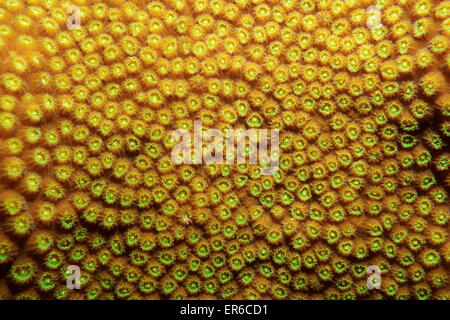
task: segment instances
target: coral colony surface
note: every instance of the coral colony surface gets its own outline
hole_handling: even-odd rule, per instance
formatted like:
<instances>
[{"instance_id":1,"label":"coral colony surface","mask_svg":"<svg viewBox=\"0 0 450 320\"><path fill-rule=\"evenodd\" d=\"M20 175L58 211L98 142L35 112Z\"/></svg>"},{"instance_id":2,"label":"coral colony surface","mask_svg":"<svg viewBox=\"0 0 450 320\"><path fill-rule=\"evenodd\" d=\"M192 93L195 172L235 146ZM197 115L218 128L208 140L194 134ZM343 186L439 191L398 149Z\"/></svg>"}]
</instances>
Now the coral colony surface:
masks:
<instances>
[{"instance_id":1,"label":"coral colony surface","mask_svg":"<svg viewBox=\"0 0 450 320\"><path fill-rule=\"evenodd\" d=\"M450 1L425 0L175 0L169 1L120 0L0 0L0 298L9 299L449 299L450 242L449 237L450 47ZM174 163L170 154L176 142L170 134L180 127L191 131L194 121L201 121L203 128L279 129L279 170L272 175L262 175L259 163ZM67 287L69 266L80 267L80 289Z\"/></svg>"}]
</instances>

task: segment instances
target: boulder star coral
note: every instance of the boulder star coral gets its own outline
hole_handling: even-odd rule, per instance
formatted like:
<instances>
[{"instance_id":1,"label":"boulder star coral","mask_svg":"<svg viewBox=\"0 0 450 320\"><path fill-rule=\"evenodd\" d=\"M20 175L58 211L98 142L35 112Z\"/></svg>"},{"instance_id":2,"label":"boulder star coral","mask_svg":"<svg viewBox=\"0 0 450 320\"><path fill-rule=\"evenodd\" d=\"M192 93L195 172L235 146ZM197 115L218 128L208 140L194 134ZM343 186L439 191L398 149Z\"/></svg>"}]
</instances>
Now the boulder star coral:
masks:
<instances>
[{"instance_id":1,"label":"boulder star coral","mask_svg":"<svg viewBox=\"0 0 450 320\"><path fill-rule=\"evenodd\" d=\"M449 299L449 214L450 32L450 1L434 0L210 0L103 0L4 0L0 2L0 297L10 299ZM174 142L170 133L178 129L192 130L194 121L202 121L204 128L231 129L278 129L280 133L280 167L272 176L262 175L258 164L175 164L170 157ZM67 266L76 264L81 269L80 290L66 288ZM366 283L371 265L381 270L381 286L374 289ZM368 8L380 10L379 24L368 24Z\"/></svg>"}]
</instances>

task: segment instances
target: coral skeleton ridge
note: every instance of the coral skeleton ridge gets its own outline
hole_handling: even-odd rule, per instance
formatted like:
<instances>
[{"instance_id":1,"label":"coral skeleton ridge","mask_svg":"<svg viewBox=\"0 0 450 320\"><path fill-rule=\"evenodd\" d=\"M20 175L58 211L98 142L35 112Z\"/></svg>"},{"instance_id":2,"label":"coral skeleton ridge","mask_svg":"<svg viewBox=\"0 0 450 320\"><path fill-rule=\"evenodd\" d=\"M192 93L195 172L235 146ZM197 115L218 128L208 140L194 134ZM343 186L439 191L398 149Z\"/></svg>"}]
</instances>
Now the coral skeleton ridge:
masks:
<instances>
[{"instance_id":1,"label":"coral skeleton ridge","mask_svg":"<svg viewBox=\"0 0 450 320\"><path fill-rule=\"evenodd\" d=\"M0 299L450 299L449 185L450 138L450 1L434 0L130 0L0 0ZM272 175L262 175L259 164L175 164L170 156L175 142L170 133L178 129L192 130L194 121L201 121L204 129L279 129L279 169ZM80 289L67 287L69 265L80 267ZM374 265L380 270L380 288L373 288L366 282Z\"/></svg>"}]
</instances>

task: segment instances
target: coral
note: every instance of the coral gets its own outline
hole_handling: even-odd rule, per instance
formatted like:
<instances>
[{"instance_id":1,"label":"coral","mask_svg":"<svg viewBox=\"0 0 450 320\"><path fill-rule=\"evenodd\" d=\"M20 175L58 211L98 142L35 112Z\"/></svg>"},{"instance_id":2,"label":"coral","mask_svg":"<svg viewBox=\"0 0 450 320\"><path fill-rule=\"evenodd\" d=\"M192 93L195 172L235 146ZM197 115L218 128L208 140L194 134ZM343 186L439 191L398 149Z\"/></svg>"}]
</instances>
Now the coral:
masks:
<instances>
[{"instance_id":1,"label":"coral","mask_svg":"<svg viewBox=\"0 0 450 320\"><path fill-rule=\"evenodd\" d=\"M0 299L420 299L449 299L449 225L450 41L448 1L264 1L182 1L94 0L74 1L81 5L81 25L68 29L68 1L12 0L0 3ZM193 130L196 121L202 121L204 137L210 129L280 129L279 171L264 176L256 163L200 163L208 150L206 145L190 154L192 164L177 164L170 155L177 142L170 134L177 129ZM81 267L81 290L66 288L68 265ZM381 289L367 288L368 267L377 265L381 270ZM369 26L367 8L375 4L382 12L380 26ZM254 153L251 145L246 145L245 155Z\"/></svg>"}]
</instances>

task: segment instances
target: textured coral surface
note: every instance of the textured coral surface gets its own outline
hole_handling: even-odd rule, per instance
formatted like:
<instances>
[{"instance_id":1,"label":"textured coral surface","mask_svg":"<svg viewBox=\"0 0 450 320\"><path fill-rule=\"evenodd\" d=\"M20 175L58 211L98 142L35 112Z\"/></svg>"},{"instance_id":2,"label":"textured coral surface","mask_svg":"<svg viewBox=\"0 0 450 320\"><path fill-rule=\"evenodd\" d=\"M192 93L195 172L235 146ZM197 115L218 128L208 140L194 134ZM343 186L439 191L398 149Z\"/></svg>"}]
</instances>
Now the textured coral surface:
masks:
<instances>
[{"instance_id":1,"label":"textured coral surface","mask_svg":"<svg viewBox=\"0 0 450 320\"><path fill-rule=\"evenodd\" d=\"M450 2L426 0L175 0L171 1L73 0L0 0L0 299L449 299L450 244L448 239L449 223L450 50ZM204 128L263 128L280 130L280 170L272 176L263 176L257 164L174 164L170 156L175 142L169 136L176 128L192 128L194 120L202 121ZM68 265L81 267L81 290L66 287ZM368 290L367 267L376 265L381 271L381 288ZM80 26L69 30L67 23L77 12L72 4L80 8Z\"/></svg>"}]
</instances>

